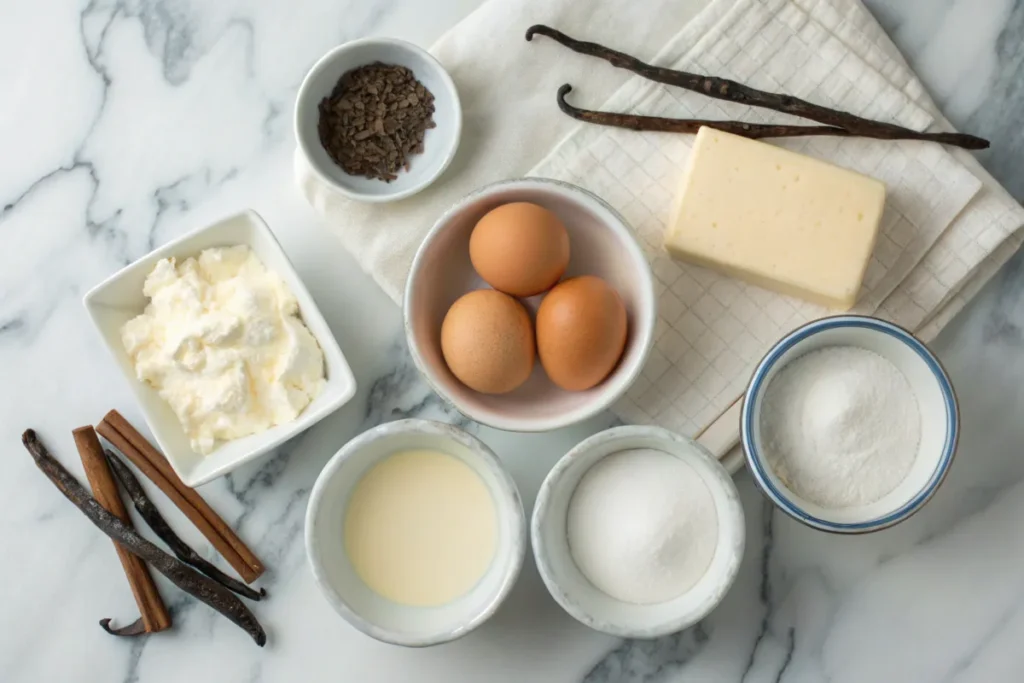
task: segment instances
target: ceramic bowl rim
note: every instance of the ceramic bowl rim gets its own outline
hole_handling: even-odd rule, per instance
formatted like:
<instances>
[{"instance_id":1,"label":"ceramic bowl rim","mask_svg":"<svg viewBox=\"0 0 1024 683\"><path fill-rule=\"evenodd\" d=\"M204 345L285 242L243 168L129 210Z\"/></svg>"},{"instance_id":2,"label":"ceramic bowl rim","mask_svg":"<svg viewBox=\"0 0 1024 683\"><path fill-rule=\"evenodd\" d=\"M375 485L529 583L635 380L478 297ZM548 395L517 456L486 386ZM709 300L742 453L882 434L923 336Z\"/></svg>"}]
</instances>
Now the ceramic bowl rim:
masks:
<instances>
[{"instance_id":1,"label":"ceramic bowl rim","mask_svg":"<svg viewBox=\"0 0 1024 683\"><path fill-rule=\"evenodd\" d=\"M497 181L478 188L452 205L436 220L419 245L405 282L402 305L407 346L419 374L432 390L447 404L473 421L501 430L522 433L542 433L579 423L596 415L609 407L629 389L640 375L654 345L654 332L657 320L657 298L655 294L653 274L648 260L624 217L600 197L574 184L553 179L528 176ZM426 247L443 230L448 226L452 218L470 204L503 188L528 187L532 185L550 185L570 194L578 194L610 214L615 221L605 224L623 239L633 259L642 266L635 271L641 280L642 298L650 304L652 322L642 330L640 353L634 368L630 369L619 389L602 395L590 405L560 417L546 420L522 420L482 415L459 404L433 375L423 357L413 335L411 315L411 283L421 269Z\"/></svg>"},{"instance_id":2,"label":"ceramic bowl rim","mask_svg":"<svg viewBox=\"0 0 1024 683\"><path fill-rule=\"evenodd\" d=\"M493 451L477 437L453 425L419 418L409 418L384 423L363 432L345 443L328 461L321 470L312 488L306 510L304 536L307 561L320 591L337 613L361 632L379 641L407 647L426 647L456 640L473 631L492 617L507 598L518 579L524 562L527 528L524 509L518 488L505 466ZM499 520L511 517L515 528L510 542L512 559L504 569L498 591L489 597L484 608L458 627L426 636L413 638L374 624L350 608L348 603L327 578L324 563L320 556L315 519L328 482L346 462L371 443L400 434L431 434L450 439L465 447L484 460L499 482L500 498L496 495L495 506Z\"/></svg>"},{"instance_id":3,"label":"ceramic bowl rim","mask_svg":"<svg viewBox=\"0 0 1024 683\"><path fill-rule=\"evenodd\" d=\"M959 438L960 417L958 403L953 385L940 361L928 347L904 327L872 316L841 314L815 320L799 327L782 338L767 352L758 364L744 393L740 421L740 439L746 461L756 485L769 500L789 516L810 527L835 534L864 534L888 528L904 521L921 509L934 495L945 480L956 454ZM895 338L915 352L925 363L939 384L946 415L946 436L933 473L927 484L908 501L896 509L880 517L862 522L839 523L823 519L810 514L773 484L768 476L769 468L752 438L754 421L760 417L752 408L764 387L765 377L784 353L799 343L823 331L850 328L866 329Z\"/></svg>"},{"instance_id":4,"label":"ceramic bowl rim","mask_svg":"<svg viewBox=\"0 0 1024 683\"><path fill-rule=\"evenodd\" d=\"M421 191L430 185L445 172L455 158L462 134L463 116L461 103L457 88L450 74L432 54L417 45L401 39L385 37L365 37L346 42L331 49L317 60L305 75L298 89L293 110L293 132L298 147L315 176L328 187L351 199L368 203L385 203L407 198ZM378 194L367 194L344 186L325 173L307 148L305 137L301 134L300 109L307 106L316 106L309 101L312 78L326 68L341 55L353 49L367 45L389 46L398 50L413 53L434 69L444 85L446 96L451 100L455 114L452 124L454 129L451 143L443 156L443 161L437 169L419 182L404 189Z\"/></svg>"},{"instance_id":5,"label":"ceramic bowl rim","mask_svg":"<svg viewBox=\"0 0 1024 683\"><path fill-rule=\"evenodd\" d=\"M156 247L116 271L89 289L82 297L82 303L97 335L112 360L117 364L115 350L103 335L103 328L96 316L96 299L109 289L120 287L129 273L147 263L152 263L173 254L183 246L231 221L245 218L253 229L268 238L268 242L281 257L286 273L295 283L288 286L299 305L304 323L315 316L325 329L318 333L310 330L321 349L326 363L329 355L339 360L341 373L325 378L330 387L345 386L339 394L321 408L322 412L311 419L308 406L273 439L265 432L240 438L257 437L257 442L248 451L206 475L198 477L183 469L177 452L167 447L158 435L160 422L141 400L142 384L138 378L118 367L118 374L124 378L152 435L152 439L168 461L176 475L189 487L196 488L223 476L265 455L275 448L307 431L349 402L356 393L358 384L352 372L348 359L324 315L274 231L260 213L251 208L245 208L206 222ZM184 429L175 417L173 428ZM252 249L252 243L242 242L246 246ZM200 249L191 255L198 256Z\"/></svg>"},{"instance_id":6,"label":"ceramic bowl rim","mask_svg":"<svg viewBox=\"0 0 1024 683\"><path fill-rule=\"evenodd\" d=\"M588 627L610 635L625 638L655 638L688 628L710 614L721 602L735 583L742 563L746 542L745 514L734 479L715 456L705 447L695 440L661 427L641 425L622 425L601 431L582 440L562 456L546 476L537 494L530 525L533 552L538 571L547 590L560 607L576 620ZM599 621L578 603L568 600L560 584L553 575L544 546L539 540L545 535L542 531L542 521L550 513L551 499L556 488L563 485L565 472L580 455L608 441L615 442L636 437L643 437L669 443L683 443L694 448L701 458L706 461L716 480L726 489L731 515L730 523L739 540L735 553L730 559L713 592L713 597L706 610L694 610L662 624L658 627L631 629L604 621ZM593 462L588 469L617 451L610 451Z\"/></svg>"}]
</instances>

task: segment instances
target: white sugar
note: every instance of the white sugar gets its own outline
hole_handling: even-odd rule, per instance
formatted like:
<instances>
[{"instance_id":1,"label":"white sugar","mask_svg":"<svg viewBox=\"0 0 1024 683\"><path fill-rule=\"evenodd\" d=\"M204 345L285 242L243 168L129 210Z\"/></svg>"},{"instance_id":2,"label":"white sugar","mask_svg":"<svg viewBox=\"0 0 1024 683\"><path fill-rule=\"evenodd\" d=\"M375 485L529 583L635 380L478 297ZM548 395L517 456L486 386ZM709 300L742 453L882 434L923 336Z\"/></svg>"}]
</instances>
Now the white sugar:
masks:
<instances>
[{"instance_id":1,"label":"white sugar","mask_svg":"<svg viewBox=\"0 0 1024 683\"><path fill-rule=\"evenodd\" d=\"M602 459L583 476L572 497L567 514L567 534L573 560L581 572L596 588L616 599L637 604L652 604L671 600L692 588L708 569L718 543L718 518L712 494L700 474L687 463L668 453L650 449L622 451Z\"/></svg>"}]
</instances>

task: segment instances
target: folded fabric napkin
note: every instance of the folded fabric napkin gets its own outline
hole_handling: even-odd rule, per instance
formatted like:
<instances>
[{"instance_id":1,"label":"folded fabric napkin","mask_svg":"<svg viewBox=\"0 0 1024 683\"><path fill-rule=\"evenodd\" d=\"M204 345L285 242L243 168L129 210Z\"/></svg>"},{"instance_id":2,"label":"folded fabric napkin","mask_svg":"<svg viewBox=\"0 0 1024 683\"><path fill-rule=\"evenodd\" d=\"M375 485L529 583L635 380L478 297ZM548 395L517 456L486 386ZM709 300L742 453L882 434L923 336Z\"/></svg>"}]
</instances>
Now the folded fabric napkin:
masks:
<instances>
[{"instance_id":1,"label":"folded fabric napkin","mask_svg":"<svg viewBox=\"0 0 1024 683\"><path fill-rule=\"evenodd\" d=\"M450 167L432 186L407 200L380 205L353 202L318 182L298 150L295 156L295 177L308 201L387 294L400 304L405 280L416 249L435 220L457 200L489 182L525 175L579 124L556 110L555 93L563 82L587 82L588 92L600 102L613 94L631 75L616 69L597 69L593 58L539 50L523 39L528 26L542 21L595 39L629 46L642 59L652 59L709 0L647 0L642 16L630 0L553 0L539 3L526 0L489 0L456 26L431 47L431 53L447 68L457 86L463 110L463 130L458 152Z\"/></svg>"},{"instance_id":2,"label":"folded fabric napkin","mask_svg":"<svg viewBox=\"0 0 1024 683\"><path fill-rule=\"evenodd\" d=\"M489 181L528 174L575 182L601 196L630 221L651 262L659 294L658 338L642 377L612 409L625 421L660 425L692 436L712 426L724 451L736 439L735 405L754 364L773 342L794 326L829 313L824 309L667 258L660 241L692 140L691 136L627 131L578 124L556 110L553 94L562 83L574 84L573 100L585 107L679 117L731 119L771 123L807 122L782 114L716 100L651 82L591 58L581 57L541 36L526 44L522 35L532 23L548 23L573 36L606 44L664 66L724 77L920 130L951 130L890 41L859 0L657 0L640 17L629 0L530 2L491 0L450 32L431 50L452 73L463 97L465 138L453 167L433 188L406 201L381 207L350 202L316 180L297 151L295 176L307 199L391 297L400 303L408 267L420 241L438 215L461 196ZM929 143L830 138L794 138L772 142L877 177L886 183L888 192L882 229L855 312L880 315L931 339L1020 246L1024 211L966 152Z\"/></svg>"}]
</instances>

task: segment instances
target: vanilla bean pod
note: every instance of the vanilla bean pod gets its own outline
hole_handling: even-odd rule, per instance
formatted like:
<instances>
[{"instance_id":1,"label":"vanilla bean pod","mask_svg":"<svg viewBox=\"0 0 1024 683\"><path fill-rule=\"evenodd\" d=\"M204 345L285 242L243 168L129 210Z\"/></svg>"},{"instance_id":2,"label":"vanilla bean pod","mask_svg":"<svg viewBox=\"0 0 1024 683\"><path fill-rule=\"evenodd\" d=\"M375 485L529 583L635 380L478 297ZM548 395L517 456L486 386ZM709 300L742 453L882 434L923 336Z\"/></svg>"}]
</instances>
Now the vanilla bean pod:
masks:
<instances>
[{"instance_id":1,"label":"vanilla bean pod","mask_svg":"<svg viewBox=\"0 0 1024 683\"><path fill-rule=\"evenodd\" d=\"M577 40L553 28L540 24L529 27L525 35L529 42L535 34L546 36L577 53L602 59L619 68L625 69L652 81L682 88L717 99L768 109L808 119L845 132L826 132L813 126L794 135L823 135L852 136L892 140L900 139L930 141L975 150L989 148L990 142L972 135L957 133L924 133L889 123L863 118L850 113L818 105L796 97L759 90L729 79L707 76L651 65L631 56L595 43ZM626 115L590 111L590 118L580 120L638 130L667 130L671 132L690 132L685 125L678 129L672 129L670 121L679 121L657 117L635 117L635 122L618 118ZM738 125L757 125L737 122L714 122ZM737 131L716 126L720 130ZM573 115L562 106L563 112ZM635 126L659 126L640 128ZM763 135L759 137L778 137Z\"/></svg>"},{"instance_id":2,"label":"vanilla bean pod","mask_svg":"<svg viewBox=\"0 0 1024 683\"><path fill-rule=\"evenodd\" d=\"M131 637L141 635L147 633L146 628L141 617L133 622L125 626L117 628L110 626L111 618L104 618L99 621L100 626L108 633L116 636Z\"/></svg>"},{"instance_id":3,"label":"vanilla bean pod","mask_svg":"<svg viewBox=\"0 0 1024 683\"><path fill-rule=\"evenodd\" d=\"M200 571L226 588L246 598L257 601L266 596L266 591L262 588L258 591L227 575L202 557L175 533L146 493L139 481L124 462L109 450L105 450L106 457L119 483L128 494L136 510L158 537L166 543L178 559Z\"/></svg>"},{"instance_id":4,"label":"vanilla bean pod","mask_svg":"<svg viewBox=\"0 0 1024 683\"><path fill-rule=\"evenodd\" d=\"M565 95L572 91L572 85L566 84L560 87L557 93L558 105L562 112L575 119L593 124L630 129L630 130L696 134L700 127L709 127L752 139L804 136L830 136L849 137L855 135L844 129L828 126L779 125L696 119L677 119L590 110L576 107L566 102Z\"/></svg>"},{"instance_id":5,"label":"vanilla bean pod","mask_svg":"<svg viewBox=\"0 0 1024 683\"><path fill-rule=\"evenodd\" d=\"M94 525L129 551L143 559L178 587L216 610L248 633L261 648L266 643L266 634L256 618L237 596L216 582L179 561L144 538L100 505L63 465L53 457L39 439L33 429L23 432L22 442L33 458L37 466L60 491L68 499L85 514Z\"/></svg>"}]
</instances>

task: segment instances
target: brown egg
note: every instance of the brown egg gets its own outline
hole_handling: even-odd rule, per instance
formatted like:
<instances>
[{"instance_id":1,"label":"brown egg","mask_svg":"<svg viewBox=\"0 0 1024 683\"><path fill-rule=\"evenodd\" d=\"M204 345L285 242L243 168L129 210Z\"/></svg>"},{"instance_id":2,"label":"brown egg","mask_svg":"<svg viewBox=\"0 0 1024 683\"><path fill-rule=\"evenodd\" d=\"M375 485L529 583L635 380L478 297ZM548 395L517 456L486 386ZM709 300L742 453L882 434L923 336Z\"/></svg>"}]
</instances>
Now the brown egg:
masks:
<instances>
[{"instance_id":1,"label":"brown egg","mask_svg":"<svg viewBox=\"0 0 1024 683\"><path fill-rule=\"evenodd\" d=\"M503 205L491 210L477 223L471 235L469 247L472 264L479 275L495 289L519 297L532 296L551 289L564 273L569 261L570 253L568 233L560 220L553 212L532 203L518 202Z\"/></svg>"},{"instance_id":2,"label":"brown egg","mask_svg":"<svg viewBox=\"0 0 1024 683\"><path fill-rule=\"evenodd\" d=\"M603 280L594 276L581 276L561 282L544 297L539 308L536 321L538 353L542 365L550 379L562 389L577 391L588 389L598 384L607 377L617 364L623 352L627 334L627 318L625 306L619 294Z\"/></svg>"},{"instance_id":3,"label":"brown egg","mask_svg":"<svg viewBox=\"0 0 1024 683\"><path fill-rule=\"evenodd\" d=\"M457 378L472 389L486 394L500 394L510 392L524 383L531 373L535 357L535 346L533 328L529 315L523 305L509 295L493 290L476 290L463 295L448 310L441 327L441 349L448 367Z\"/></svg>"}]
</instances>

